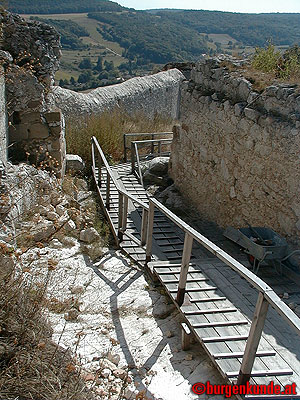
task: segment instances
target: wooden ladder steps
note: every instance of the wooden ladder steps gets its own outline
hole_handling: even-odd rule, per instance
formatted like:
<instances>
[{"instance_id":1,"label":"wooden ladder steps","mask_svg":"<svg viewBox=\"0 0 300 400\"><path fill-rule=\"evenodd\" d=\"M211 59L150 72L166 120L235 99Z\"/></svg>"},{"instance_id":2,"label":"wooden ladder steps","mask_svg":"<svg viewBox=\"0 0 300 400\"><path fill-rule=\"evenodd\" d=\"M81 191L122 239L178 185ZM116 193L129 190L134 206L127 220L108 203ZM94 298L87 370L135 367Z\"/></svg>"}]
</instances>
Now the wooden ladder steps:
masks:
<instances>
[{"instance_id":1,"label":"wooden ladder steps","mask_svg":"<svg viewBox=\"0 0 300 400\"><path fill-rule=\"evenodd\" d=\"M178 267L180 270L181 266L181 263L169 263L167 264L154 265L153 267L154 269L161 268ZM192 262L190 264L189 262L189 267L193 267L197 265L196 264ZM196 272L203 272L199 270L195 271L188 271L193 273Z\"/></svg>"},{"instance_id":2,"label":"wooden ladder steps","mask_svg":"<svg viewBox=\"0 0 300 400\"><path fill-rule=\"evenodd\" d=\"M280 370L268 370L252 371L250 376L253 377L259 377L278 376L293 375L293 371L289 369L284 369ZM238 377L239 373L239 371L234 371L230 372L226 372L226 376L229 378L233 378Z\"/></svg>"},{"instance_id":3,"label":"wooden ladder steps","mask_svg":"<svg viewBox=\"0 0 300 400\"><path fill-rule=\"evenodd\" d=\"M209 322L194 324L191 326L195 329L198 328L202 328L221 327L229 326L246 325L250 323L246 320L238 320L234 321L223 321Z\"/></svg>"},{"instance_id":4,"label":"wooden ladder steps","mask_svg":"<svg viewBox=\"0 0 300 400\"><path fill-rule=\"evenodd\" d=\"M159 244L159 248L160 247L175 245L183 245L183 242L181 241L179 242L167 243Z\"/></svg>"},{"instance_id":5,"label":"wooden ladder steps","mask_svg":"<svg viewBox=\"0 0 300 400\"><path fill-rule=\"evenodd\" d=\"M180 252L183 252L183 248L175 248L173 249L166 249L162 251L165 253Z\"/></svg>"},{"instance_id":6,"label":"wooden ladder steps","mask_svg":"<svg viewBox=\"0 0 300 400\"><path fill-rule=\"evenodd\" d=\"M207 337L201 338L202 342L205 343L214 343L218 342L237 341L243 341L248 339L248 336L238 335L234 335L232 336L225 336Z\"/></svg>"},{"instance_id":7,"label":"wooden ladder steps","mask_svg":"<svg viewBox=\"0 0 300 400\"><path fill-rule=\"evenodd\" d=\"M225 308L221 309L213 309L189 311L183 311L184 313L184 315L203 315L207 314L224 313L235 312L239 311L235 308Z\"/></svg>"},{"instance_id":8,"label":"wooden ladder steps","mask_svg":"<svg viewBox=\"0 0 300 400\"><path fill-rule=\"evenodd\" d=\"M183 257L179 255L177 256L168 256L168 259L171 260L179 260ZM193 255L189 258L194 259L195 259L195 255L194 257Z\"/></svg>"},{"instance_id":9,"label":"wooden ladder steps","mask_svg":"<svg viewBox=\"0 0 300 400\"><path fill-rule=\"evenodd\" d=\"M187 279L186 283L190 283L205 282L210 280L207 278L190 278L192 279ZM163 283L166 284L170 284L179 283L179 281L178 279L166 280L168 279L163 279ZM169 273L172 274L172 273L173 272Z\"/></svg>"},{"instance_id":10,"label":"wooden ladder steps","mask_svg":"<svg viewBox=\"0 0 300 400\"><path fill-rule=\"evenodd\" d=\"M197 287L199 288L186 288L185 291L186 293L191 292L204 292L213 290L217 290L219 288L215 287L209 287L203 288ZM170 293L176 293L178 290L178 288L174 289L170 289L166 288L168 289ZM169 282L163 282L167 284Z\"/></svg>"},{"instance_id":11,"label":"wooden ladder steps","mask_svg":"<svg viewBox=\"0 0 300 400\"><path fill-rule=\"evenodd\" d=\"M172 235L174 236L169 236L155 237L155 240L165 240L174 239L178 239L180 238L176 235ZM156 233L156 234L160 234L158 233ZM155 236L155 232L154 234Z\"/></svg>"},{"instance_id":12,"label":"wooden ladder steps","mask_svg":"<svg viewBox=\"0 0 300 400\"><path fill-rule=\"evenodd\" d=\"M216 359L224 359L237 358L241 358L244 356L244 352L230 352L226 353L220 353L212 354L212 356ZM263 357L272 356L276 356L276 352L274 351L257 351L256 354L257 357Z\"/></svg>"},{"instance_id":13,"label":"wooden ladder steps","mask_svg":"<svg viewBox=\"0 0 300 400\"><path fill-rule=\"evenodd\" d=\"M207 302L222 301L227 300L227 298L225 297L208 297L210 298L194 299L190 299L190 302L193 303L203 302Z\"/></svg>"}]
</instances>

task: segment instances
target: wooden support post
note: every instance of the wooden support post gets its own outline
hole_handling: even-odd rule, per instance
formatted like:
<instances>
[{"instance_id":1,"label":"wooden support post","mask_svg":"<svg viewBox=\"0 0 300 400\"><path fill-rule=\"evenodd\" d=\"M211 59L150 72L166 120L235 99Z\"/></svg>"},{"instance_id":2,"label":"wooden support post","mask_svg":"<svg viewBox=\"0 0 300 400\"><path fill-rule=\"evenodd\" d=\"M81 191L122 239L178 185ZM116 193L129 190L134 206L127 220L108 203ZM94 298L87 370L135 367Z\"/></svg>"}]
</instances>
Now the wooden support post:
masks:
<instances>
[{"instance_id":1,"label":"wooden support post","mask_svg":"<svg viewBox=\"0 0 300 400\"><path fill-rule=\"evenodd\" d=\"M162 154L161 153L161 143L162 145L161 141L158 141L158 155Z\"/></svg>"},{"instance_id":2,"label":"wooden support post","mask_svg":"<svg viewBox=\"0 0 300 400\"><path fill-rule=\"evenodd\" d=\"M106 185L106 206L107 210L110 210L110 176L107 170Z\"/></svg>"},{"instance_id":3,"label":"wooden support post","mask_svg":"<svg viewBox=\"0 0 300 400\"><path fill-rule=\"evenodd\" d=\"M122 227L122 233L123 235L126 230L127 224L128 208L128 197L124 196L123 205L123 210Z\"/></svg>"},{"instance_id":4,"label":"wooden support post","mask_svg":"<svg viewBox=\"0 0 300 400\"><path fill-rule=\"evenodd\" d=\"M96 168L95 170L95 152L93 139L91 140L92 154L92 163L93 173L95 177Z\"/></svg>"},{"instance_id":5,"label":"wooden support post","mask_svg":"<svg viewBox=\"0 0 300 400\"><path fill-rule=\"evenodd\" d=\"M133 141L131 144L131 172L134 173L135 171L135 149Z\"/></svg>"},{"instance_id":6,"label":"wooden support post","mask_svg":"<svg viewBox=\"0 0 300 400\"><path fill-rule=\"evenodd\" d=\"M152 141L151 144L151 154L154 154L154 141ZM151 140L154 140L154 136L152 133Z\"/></svg>"},{"instance_id":7,"label":"wooden support post","mask_svg":"<svg viewBox=\"0 0 300 400\"><path fill-rule=\"evenodd\" d=\"M98 154L98 186L101 187L101 176L102 160L100 154Z\"/></svg>"},{"instance_id":8,"label":"wooden support post","mask_svg":"<svg viewBox=\"0 0 300 400\"><path fill-rule=\"evenodd\" d=\"M126 136L127 135L123 134L123 139L124 155L124 161L126 164L127 160L127 153L126 140Z\"/></svg>"},{"instance_id":9,"label":"wooden support post","mask_svg":"<svg viewBox=\"0 0 300 400\"><path fill-rule=\"evenodd\" d=\"M147 234L148 216L148 211L145 209L143 209L142 216L141 233L141 246L144 246L146 244L147 240Z\"/></svg>"},{"instance_id":10,"label":"wooden support post","mask_svg":"<svg viewBox=\"0 0 300 400\"><path fill-rule=\"evenodd\" d=\"M155 207L151 200L151 198L149 204L148 223L147 233L146 250L146 264L151 261L152 249L152 239L153 233L154 215L154 211Z\"/></svg>"},{"instance_id":11,"label":"wooden support post","mask_svg":"<svg viewBox=\"0 0 300 400\"><path fill-rule=\"evenodd\" d=\"M193 241L193 237L186 233L185 236L184 247L183 251L181 267L179 283L176 300L176 301L180 307L183 304L184 300L187 277L192 248Z\"/></svg>"},{"instance_id":12,"label":"wooden support post","mask_svg":"<svg viewBox=\"0 0 300 400\"><path fill-rule=\"evenodd\" d=\"M189 350L190 347L192 334L191 331L186 323L181 323L182 331L182 337L181 344L182 350Z\"/></svg>"},{"instance_id":13,"label":"wooden support post","mask_svg":"<svg viewBox=\"0 0 300 400\"><path fill-rule=\"evenodd\" d=\"M122 193L119 193L119 199L118 216L118 238L120 243L123 239L122 224L123 226L123 207L124 197Z\"/></svg>"},{"instance_id":14,"label":"wooden support post","mask_svg":"<svg viewBox=\"0 0 300 400\"><path fill-rule=\"evenodd\" d=\"M254 363L257 350L259 344L263 329L268 310L268 301L264 298L264 294L261 292L259 292L258 298L249 334L245 349L244 355L238 377L237 384L240 385L244 385L250 380L252 368Z\"/></svg>"}]
</instances>

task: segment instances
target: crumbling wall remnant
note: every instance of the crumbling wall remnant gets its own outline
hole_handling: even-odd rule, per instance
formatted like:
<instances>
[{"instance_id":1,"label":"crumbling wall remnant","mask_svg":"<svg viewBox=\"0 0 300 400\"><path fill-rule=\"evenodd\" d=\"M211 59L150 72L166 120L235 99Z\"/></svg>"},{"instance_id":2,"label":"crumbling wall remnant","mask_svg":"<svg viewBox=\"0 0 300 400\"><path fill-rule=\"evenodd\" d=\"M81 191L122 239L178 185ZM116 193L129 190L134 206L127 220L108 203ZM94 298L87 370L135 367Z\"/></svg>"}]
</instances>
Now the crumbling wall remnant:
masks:
<instances>
[{"instance_id":1,"label":"crumbling wall remnant","mask_svg":"<svg viewBox=\"0 0 300 400\"><path fill-rule=\"evenodd\" d=\"M26 161L37 166L56 172L57 176L64 175L66 149L64 131L64 121L61 112L54 104L50 89L54 79L54 75L59 65L59 59L61 55L59 36L55 29L43 23L34 21L26 21L19 16L3 10L0 13L0 21L2 29L2 35L0 55L2 59L5 71L7 112L8 116L9 158L14 162Z\"/></svg>"},{"instance_id":2,"label":"crumbling wall remnant","mask_svg":"<svg viewBox=\"0 0 300 400\"><path fill-rule=\"evenodd\" d=\"M174 138L171 157L171 173L176 185L198 209L205 218L213 220L222 226L233 225L237 227L246 225L246 221L255 226L269 226L283 235L299 241L300 233L300 91L297 85L277 84L268 87L260 93L256 92L249 81L244 78L239 71L231 72L221 63L215 60L207 60L196 65L191 72L191 80L183 82L181 90L180 125L174 127Z\"/></svg>"},{"instance_id":3,"label":"crumbling wall remnant","mask_svg":"<svg viewBox=\"0 0 300 400\"><path fill-rule=\"evenodd\" d=\"M5 89L5 85L4 70L1 64L0 67L0 162L6 163L7 161L7 131L6 110Z\"/></svg>"}]
</instances>

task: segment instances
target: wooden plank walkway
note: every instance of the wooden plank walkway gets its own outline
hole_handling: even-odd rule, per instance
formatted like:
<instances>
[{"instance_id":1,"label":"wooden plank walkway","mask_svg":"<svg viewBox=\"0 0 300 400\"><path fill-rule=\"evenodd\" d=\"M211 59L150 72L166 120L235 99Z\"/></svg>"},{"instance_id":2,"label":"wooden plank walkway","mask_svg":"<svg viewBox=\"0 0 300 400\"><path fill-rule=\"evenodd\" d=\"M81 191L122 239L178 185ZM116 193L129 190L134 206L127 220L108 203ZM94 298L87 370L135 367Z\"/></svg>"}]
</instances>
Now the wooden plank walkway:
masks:
<instances>
[{"instance_id":1,"label":"wooden plank walkway","mask_svg":"<svg viewBox=\"0 0 300 400\"><path fill-rule=\"evenodd\" d=\"M233 384L237 380L249 335L251 323L257 302L257 290L238 274L199 244L194 245L192 251L193 257L189 265L184 302L181 306L176 302L184 244L184 232L160 211L155 209L153 229L152 258L147 267L154 278L158 279L180 312L186 324L203 347L224 378ZM290 326L270 307L251 373L250 384L267 384L271 381L283 387L294 382L300 388L300 338ZM124 252L144 268L146 260L146 249L141 243L143 204L148 205L149 201L147 193L131 170L130 163L110 167L115 179L122 189L139 200L140 204L130 200L128 204L128 213L125 230L120 245ZM114 235L117 241L120 224L119 206L120 198L118 190L112 180L107 186L107 171L105 167L101 171L101 185L98 190ZM99 170L95 169L95 179L100 183ZM275 398L291 398L287 395L280 396ZM293 395L292 398L300 398L300 395ZM258 396L257 398L268 398L268 396ZM246 398L255 398L255 396L246 396Z\"/></svg>"}]
</instances>

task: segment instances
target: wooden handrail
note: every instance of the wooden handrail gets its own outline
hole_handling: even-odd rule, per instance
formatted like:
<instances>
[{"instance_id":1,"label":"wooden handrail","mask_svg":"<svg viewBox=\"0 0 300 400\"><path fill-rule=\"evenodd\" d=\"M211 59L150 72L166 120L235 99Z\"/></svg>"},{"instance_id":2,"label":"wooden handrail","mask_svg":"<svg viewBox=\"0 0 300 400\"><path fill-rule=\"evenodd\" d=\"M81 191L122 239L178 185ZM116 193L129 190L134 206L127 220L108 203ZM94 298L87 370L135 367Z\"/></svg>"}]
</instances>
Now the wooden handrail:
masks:
<instances>
[{"instance_id":1,"label":"wooden handrail","mask_svg":"<svg viewBox=\"0 0 300 400\"><path fill-rule=\"evenodd\" d=\"M143 210L141 229L141 246L146 245L146 264L151 261L152 253L152 246L154 215L155 208L162 212L168 219L172 221L185 232L185 242L181 265L181 269L179 285L176 300L180 307L183 303L185 292L186 281L192 249L193 239L202 245L209 251L244 278L254 287L258 290L258 299L255 311L246 345L244 356L242 362L238 379L238 384L244 384L250 379L251 373L262 332L269 304L286 320L286 322L296 330L298 335L300 335L300 320L296 315L278 296L271 287L240 263L204 236L191 227L157 200L154 198L149 198L149 205L143 202L123 189L115 177L96 138L92 137L92 162L93 174L100 194L100 186L96 179L95 146L100 156L101 161L107 172L107 185L106 189L107 197L111 194L109 187L110 181L114 184L119 194L118 237L121 242L123 239L123 235L126 229L129 200L139 205ZM133 142L132 149L137 151L138 142ZM140 141L143 143L155 142L156 140ZM106 197L106 206L109 205L109 201Z\"/></svg>"},{"instance_id":2,"label":"wooden handrail","mask_svg":"<svg viewBox=\"0 0 300 400\"><path fill-rule=\"evenodd\" d=\"M124 133L123 136L123 142L124 158L124 162L127 162L127 150L128 150L132 147L127 147L127 137L132 137L151 136L152 138L152 140L155 136L159 136L172 135L173 137L173 132L156 132L154 133ZM152 148L152 153L153 151L153 146Z\"/></svg>"}]
</instances>

